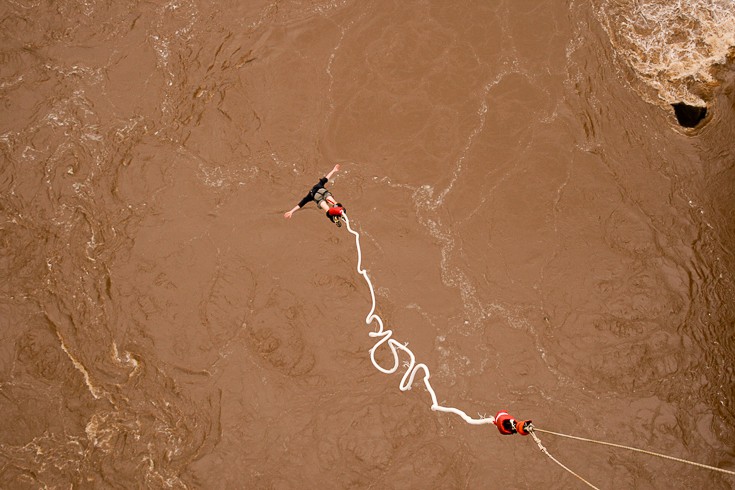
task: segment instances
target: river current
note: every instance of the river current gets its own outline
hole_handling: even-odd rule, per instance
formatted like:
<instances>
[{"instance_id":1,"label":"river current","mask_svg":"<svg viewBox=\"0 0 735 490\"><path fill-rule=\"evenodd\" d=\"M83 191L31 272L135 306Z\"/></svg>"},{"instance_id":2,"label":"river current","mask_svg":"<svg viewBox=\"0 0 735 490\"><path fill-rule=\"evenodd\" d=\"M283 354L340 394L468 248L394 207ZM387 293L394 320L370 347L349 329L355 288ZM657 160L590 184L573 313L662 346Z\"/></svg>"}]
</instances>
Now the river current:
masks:
<instances>
[{"instance_id":1,"label":"river current","mask_svg":"<svg viewBox=\"0 0 735 490\"><path fill-rule=\"evenodd\" d=\"M321 176L341 164L328 186L362 236L363 263L375 287L378 315L430 370L439 402L479 417L503 410L549 430L646 449L735 471L735 4L729 0L581 0L459 2L410 0L88 1L9 0L0 4L0 276L0 488L584 488L582 483L545 456L529 436L501 436L493 426L469 426L453 414L432 412L430 395L418 381L410 392L399 391L401 374L383 375L370 364L370 294L356 267L355 239L310 203L288 220L283 218ZM734 477L652 457L539 434L548 452L600 488L733 488ZM391 365L391 353L379 350L376 359Z\"/></svg>"}]
</instances>

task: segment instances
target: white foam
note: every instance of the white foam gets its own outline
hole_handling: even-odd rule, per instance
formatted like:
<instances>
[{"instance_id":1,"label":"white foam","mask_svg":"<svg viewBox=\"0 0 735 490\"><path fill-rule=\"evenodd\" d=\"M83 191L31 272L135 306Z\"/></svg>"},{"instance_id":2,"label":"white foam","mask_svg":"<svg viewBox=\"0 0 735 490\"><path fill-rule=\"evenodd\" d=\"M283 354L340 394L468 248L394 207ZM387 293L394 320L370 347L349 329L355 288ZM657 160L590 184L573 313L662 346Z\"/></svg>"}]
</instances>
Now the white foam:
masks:
<instances>
[{"instance_id":1,"label":"white foam","mask_svg":"<svg viewBox=\"0 0 735 490\"><path fill-rule=\"evenodd\" d=\"M101 395L102 390L92 384L90 375L88 371L82 363L72 355L65 344L64 340L60 333L57 331L57 336L59 339L62 349L67 355L76 369L82 374L86 385L92 395L95 399L99 399Z\"/></svg>"},{"instance_id":2,"label":"white foam","mask_svg":"<svg viewBox=\"0 0 735 490\"><path fill-rule=\"evenodd\" d=\"M616 0L606 0L596 12L615 49L635 71L642 81L657 91L659 97L667 103L683 102L696 106L704 106L706 102L688 90L692 82L714 82L710 68L719 63L724 63L729 50L735 46L735 3L731 0L692 0L688 1L654 0L642 0L634 2L620 2Z\"/></svg>"}]
</instances>

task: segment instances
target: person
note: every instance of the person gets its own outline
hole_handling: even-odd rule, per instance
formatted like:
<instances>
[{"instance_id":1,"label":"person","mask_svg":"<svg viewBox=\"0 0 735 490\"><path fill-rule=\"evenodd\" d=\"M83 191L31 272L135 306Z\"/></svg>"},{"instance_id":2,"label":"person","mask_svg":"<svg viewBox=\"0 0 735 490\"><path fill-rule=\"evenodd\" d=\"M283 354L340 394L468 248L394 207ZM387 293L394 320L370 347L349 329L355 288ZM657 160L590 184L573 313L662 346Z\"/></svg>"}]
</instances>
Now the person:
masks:
<instances>
[{"instance_id":1,"label":"person","mask_svg":"<svg viewBox=\"0 0 735 490\"><path fill-rule=\"evenodd\" d=\"M341 204L337 202L329 191L324 187L331 177L340 170L340 165L336 164L332 170L318 181L304 198L293 208L284 214L284 219L290 219L294 213L310 202L315 201L318 208L323 209L326 213L327 218L334 222L337 226L341 226L340 218L346 210Z\"/></svg>"}]
</instances>

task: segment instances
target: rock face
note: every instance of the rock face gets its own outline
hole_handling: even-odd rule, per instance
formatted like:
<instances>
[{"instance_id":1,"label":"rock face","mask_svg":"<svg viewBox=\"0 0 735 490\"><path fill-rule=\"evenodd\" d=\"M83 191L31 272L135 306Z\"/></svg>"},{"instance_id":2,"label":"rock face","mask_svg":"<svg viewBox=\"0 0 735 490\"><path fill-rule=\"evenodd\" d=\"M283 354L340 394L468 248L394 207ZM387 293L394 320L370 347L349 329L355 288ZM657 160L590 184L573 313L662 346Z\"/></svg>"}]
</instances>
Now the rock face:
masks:
<instances>
[{"instance_id":1,"label":"rock face","mask_svg":"<svg viewBox=\"0 0 735 490\"><path fill-rule=\"evenodd\" d=\"M696 127L707 115L707 108L689 105L681 102L680 103L672 104L678 123L683 127L690 128Z\"/></svg>"}]
</instances>

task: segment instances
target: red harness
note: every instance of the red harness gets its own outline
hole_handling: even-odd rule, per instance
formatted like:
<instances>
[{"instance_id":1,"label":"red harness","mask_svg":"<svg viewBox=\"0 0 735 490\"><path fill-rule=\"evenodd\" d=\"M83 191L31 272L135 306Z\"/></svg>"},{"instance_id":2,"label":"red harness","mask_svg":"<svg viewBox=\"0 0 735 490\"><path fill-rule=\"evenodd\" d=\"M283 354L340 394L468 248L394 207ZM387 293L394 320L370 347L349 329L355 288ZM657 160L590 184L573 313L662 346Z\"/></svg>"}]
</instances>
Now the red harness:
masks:
<instances>
[{"instance_id":1,"label":"red harness","mask_svg":"<svg viewBox=\"0 0 735 490\"><path fill-rule=\"evenodd\" d=\"M495 424L502 435L512 435L518 433L522 435L528 435L530 430L532 430L532 420L518 421L504 410L500 410L495 417Z\"/></svg>"}]
</instances>

